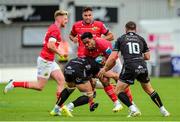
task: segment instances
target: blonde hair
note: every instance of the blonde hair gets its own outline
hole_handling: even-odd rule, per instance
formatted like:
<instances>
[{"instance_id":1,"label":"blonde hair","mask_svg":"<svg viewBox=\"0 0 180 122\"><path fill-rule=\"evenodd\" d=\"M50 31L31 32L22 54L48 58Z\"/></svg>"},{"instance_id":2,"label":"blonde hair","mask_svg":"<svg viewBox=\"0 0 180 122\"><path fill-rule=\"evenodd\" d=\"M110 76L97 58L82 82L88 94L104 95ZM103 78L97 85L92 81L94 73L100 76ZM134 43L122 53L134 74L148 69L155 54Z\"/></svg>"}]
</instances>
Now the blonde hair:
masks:
<instances>
[{"instance_id":1,"label":"blonde hair","mask_svg":"<svg viewBox=\"0 0 180 122\"><path fill-rule=\"evenodd\" d=\"M56 12L55 10L54 17L55 19L57 16L61 16L68 15L68 12L64 10L57 10Z\"/></svg>"}]
</instances>

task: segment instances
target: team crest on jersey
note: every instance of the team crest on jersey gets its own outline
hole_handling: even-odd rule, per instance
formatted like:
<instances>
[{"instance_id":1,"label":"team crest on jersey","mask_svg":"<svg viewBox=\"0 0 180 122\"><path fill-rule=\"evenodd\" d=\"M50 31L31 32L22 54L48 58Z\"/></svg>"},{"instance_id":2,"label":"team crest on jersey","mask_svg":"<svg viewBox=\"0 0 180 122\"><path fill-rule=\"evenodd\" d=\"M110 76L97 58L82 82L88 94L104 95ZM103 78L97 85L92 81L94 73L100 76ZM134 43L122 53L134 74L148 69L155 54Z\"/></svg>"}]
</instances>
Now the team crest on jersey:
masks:
<instances>
[{"instance_id":1,"label":"team crest on jersey","mask_svg":"<svg viewBox=\"0 0 180 122\"><path fill-rule=\"evenodd\" d=\"M98 29L98 27L93 27L92 30L94 30L94 31Z\"/></svg>"}]
</instances>

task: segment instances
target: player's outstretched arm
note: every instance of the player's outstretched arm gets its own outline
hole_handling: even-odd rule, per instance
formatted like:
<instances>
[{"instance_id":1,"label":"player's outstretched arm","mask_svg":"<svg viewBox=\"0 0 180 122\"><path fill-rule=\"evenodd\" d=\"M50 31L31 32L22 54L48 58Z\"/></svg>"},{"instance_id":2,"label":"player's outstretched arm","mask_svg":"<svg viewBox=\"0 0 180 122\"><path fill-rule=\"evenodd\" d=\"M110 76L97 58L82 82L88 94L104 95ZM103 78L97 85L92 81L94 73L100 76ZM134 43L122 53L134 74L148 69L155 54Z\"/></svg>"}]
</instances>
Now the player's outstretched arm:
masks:
<instances>
[{"instance_id":1,"label":"player's outstretched arm","mask_svg":"<svg viewBox=\"0 0 180 122\"><path fill-rule=\"evenodd\" d=\"M103 77L105 73L111 69L114 65L117 58L118 52L117 51L113 51L108 58L106 62L104 67L102 68L98 74L98 77L101 78Z\"/></svg>"}]
</instances>

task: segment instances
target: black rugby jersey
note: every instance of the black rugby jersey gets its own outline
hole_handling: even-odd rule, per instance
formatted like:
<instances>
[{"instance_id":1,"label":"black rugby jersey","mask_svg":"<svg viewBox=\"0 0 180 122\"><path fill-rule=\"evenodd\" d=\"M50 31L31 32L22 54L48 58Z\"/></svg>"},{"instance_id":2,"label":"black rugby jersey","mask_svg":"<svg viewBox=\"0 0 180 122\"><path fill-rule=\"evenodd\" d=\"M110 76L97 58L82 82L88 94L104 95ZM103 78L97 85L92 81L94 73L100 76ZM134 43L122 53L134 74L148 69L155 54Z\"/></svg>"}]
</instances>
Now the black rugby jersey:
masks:
<instances>
[{"instance_id":1,"label":"black rugby jersey","mask_svg":"<svg viewBox=\"0 0 180 122\"><path fill-rule=\"evenodd\" d=\"M77 72L77 71L80 72L84 72L85 77L89 78L91 77L95 77L95 76L99 71L102 66L96 62L93 58L85 57L83 58L79 58L71 59L67 64L65 67L65 72L70 71L71 71L72 68L72 71Z\"/></svg>"},{"instance_id":2,"label":"black rugby jersey","mask_svg":"<svg viewBox=\"0 0 180 122\"><path fill-rule=\"evenodd\" d=\"M127 63L132 63L142 61L144 61L143 54L144 53L149 51L149 49L146 42L145 42L144 38L133 32L129 32L125 34L120 37L119 37L115 43L114 49L112 50L116 51L120 51L122 56L123 56L124 61L125 65Z\"/></svg>"}]
</instances>

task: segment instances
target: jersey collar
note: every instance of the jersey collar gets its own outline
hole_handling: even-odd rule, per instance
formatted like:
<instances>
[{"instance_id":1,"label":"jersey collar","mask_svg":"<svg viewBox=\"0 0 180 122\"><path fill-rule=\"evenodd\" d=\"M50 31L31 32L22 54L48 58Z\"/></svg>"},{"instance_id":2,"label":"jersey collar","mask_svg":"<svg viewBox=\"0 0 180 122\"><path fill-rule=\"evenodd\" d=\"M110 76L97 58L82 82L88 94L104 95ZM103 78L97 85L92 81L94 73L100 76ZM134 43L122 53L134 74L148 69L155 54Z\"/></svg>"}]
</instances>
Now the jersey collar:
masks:
<instances>
[{"instance_id":1,"label":"jersey collar","mask_svg":"<svg viewBox=\"0 0 180 122\"><path fill-rule=\"evenodd\" d=\"M82 19L82 24L85 25L90 25L94 23L94 19L90 24L85 23L84 19L83 21Z\"/></svg>"}]
</instances>

